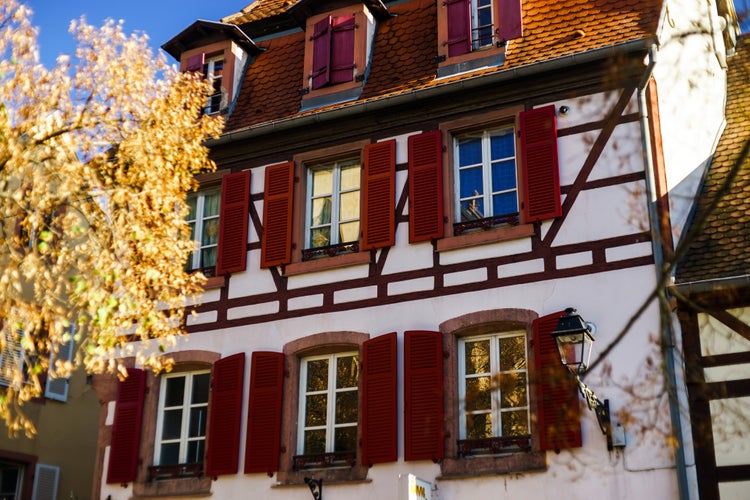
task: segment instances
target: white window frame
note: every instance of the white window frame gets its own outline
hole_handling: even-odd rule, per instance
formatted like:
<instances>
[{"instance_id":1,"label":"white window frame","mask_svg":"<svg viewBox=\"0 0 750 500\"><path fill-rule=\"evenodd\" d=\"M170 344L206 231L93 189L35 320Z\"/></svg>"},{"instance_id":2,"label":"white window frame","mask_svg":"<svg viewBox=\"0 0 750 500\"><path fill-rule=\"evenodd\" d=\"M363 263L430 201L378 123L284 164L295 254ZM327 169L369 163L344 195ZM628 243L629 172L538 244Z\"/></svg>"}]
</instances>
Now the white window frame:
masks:
<instances>
[{"instance_id":1,"label":"white window frame","mask_svg":"<svg viewBox=\"0 0 750 500\"><path fill-rule=\"evenodd\" d=\"M493 46L493 42L495 37L494 32L495 34L494 22L495 18L494 7L494 0L489 0L488 5L480 5L480 0L471 0L470 15L471 13L471 39L472 51L473 51L486 47ZM489 28L491 35L488 43L480 43L479 33L482 28L487 28L487 25L481 27L479 24L480 11L489 9L491 22Z\"/></svg>"},{"instance_id":2,"label":"white window frame","mask_svg":"<svg viewBox=\"0 0 750 500\"><path fill-rule=\"evenodd\" d=\"M483 218L506 215L511 214L494 214L493 196L502 194L515 193L516 199L516 213L519 212L518 154L517 149L515 127L511 125L487 128L482 130L458 133L453 136L454 204L455 223L469 222L462 219L461 211L463 202L474 199L482 201L484 208ZM483 194L462 198L461 193L460 177L461 171L479 166L479 163L460 166L460 141L469 136L477 136L481 134L482 160L481 158ZM514 162L515 187L492 192L492 164L511 160ZM499 158L492 160L491 155L491 136L496 135L507 135L511 135L513 139L513 156Z\"/></svg>"},{"instance_id":3,"label":"white window frame","mask_svg":"<svg viewBox=\"0 0 750 500\"><path fill-rule=\"evenodd\" d=\"M206 114L215 114L221 111L226 106L223 88L223 70L225 67L225 62L223 54L208 58L205 64L205 77L215 89L218 82L218 91L210 95L204 110ZM222 63L222 74L216 76L216 67L218 63ZM214 98L218 95L220 96L218 106L213 105Z\"/></svg>"},{"instance_id":4,"label":"white window frame","mask_svg":"<svg viewBox=\"0 0 750 500\"><path fill-rule=\"evenodd\" d=\"M68 341L55 346L58 352L53 351L50 355L48 372L55 373L55 364L56 360L61 359L64 361L72 361L74 353L75 342L74 338L75 326L72 323L68 331L70 338ZM69 377L61 378L48 376L45 389L45 397L60 401L67 401L69 386Z\"/></svg>"},{"instance_id":5,"label":"white window frame","mask_svg":"<svg viewBox=\"0 0 750 500\"><path fill-rule=\"evenodd\" d=\"M204 266L201 261L203 250L211 248L218 248L218 236L217 243L205 245L202 243L206 222L214 219L218 220L220 216L220 209L217 214L206 217L204 214L205 205L205 201L208 196L218 194L219 196L219 205L221 205L221 189L211 189L209 190L202 190L195 193L191 193L187 199L196 199L195 218L186 220L189 223L194 223L193 239L197 243L196 248L191 255L189 259L189 266L190 270L198 270L207 267L214 267L216 263L212 266ZM217 259L218 257L218 249L217 251Z\"/></svg>"},{"instance_id":6,"label":"white window frame","mask_svg":"<svg viewBox=\"0 0 750 500\"><path fill-rule=\"evenodd\" d=\"M161 448L163 444L179 442L179 464L187 464L188 443L198 441L204 441L204 451L205 447L207 428L206 422L206 433L197 437L189 437L190 409L195 408L208 408L209 393L204 403L191 404L190 398L192 391L194 377L198 375L210 374L211 370L199 370L188 372L181 372L163 375L161 378L154 449L154 465L162 465ZM182 418L180 430L180 437L176 439L162 439L165 410L182 408ZM182 377L186 379L184 388L183 403L180 407L165 407L167 380Z\"/></svg>"},{"instance_id":7,"label":"white window frame","mask_svg":"<svg viewBox=\"0 0 750 500\"><path fill-rule=\"evenodd\" d=\"M357 427L359 419L359 407L358 411L358 417L356 422L335 424L336 394L347 392L359 392L361 372L358 374L356 387L336 389L336 366L338 358L353 356L359 361L359 352L355 351L344 352L326 355L306 357L300 360L299 399L297 445L297 451L298 455L304 455L305 437L305 431L324 429L326 433L326 440L325 453L333 453L335 444L335 430L340 428ZM316 394L327 394L326 419L325 426L305 426L306 404L306 396ZM329 360L327 389L323 391L306 391L308 362L324 359Z\"/></svg>"},{"instance_id":8,"label":"white window frame","mask_svg":"<svg viewBox=\"0 0 750 500\"><path fill-rule=\"evenodd\" d=\"M348 242L340 242L340 225L345 223L356 222L360 224L358 235L361 231L361 220L362 184L361 180L362 166L359 156L314 165L306 168L306 195L305 200L306 204L305 221L305 249L322 248L343 243L352 243L358 239ZM311 220L314 199L323 198L331 196L331 219L330 224L313 225ZM359 191L359 209L356 218L340 219L340 199L343 194ZM315 196L313 194L313 171L332 169L332 193ZM341 190L341 175L342 167L352 167L352 162L358 166L360 174L360 184L356 189ZM318 247L312 247L311 234L312 230L330 226L330 236L329 245Z\"/></svg>"},{"instance_id":9,"label":"white window frame","mask_svg":"<svg viewBox=\"0 0 750 500\"><path fill-rule=\"evenodd\" d=\"M466 430L466 419L467 411L465 406L466 396L466 378L477 378L483 376L493 377L502 374L524 374L526 381L526 405L505 409L501 408L500 400L501 398L499 388L492 388L491 407L490 412L492 420L492 437L502 437L502 414L511 411L525 410L527 415L527 429L531 430L531 408L530 404L528 356L528 344L525 331L519 330L492 334L467 337L460 338L458 344L458 392L460 404L459 413L459 439L467 439ZM500 338L519 337L523 339L525 361L525 368L520 370L512 370L500 371L500 365L498 343ZM483 340L490 340L490 373L466 375L465 350L466 342L482 341ZM474 411L475 414L485 413L485 411Z\"/></svg>"}]
</instances>

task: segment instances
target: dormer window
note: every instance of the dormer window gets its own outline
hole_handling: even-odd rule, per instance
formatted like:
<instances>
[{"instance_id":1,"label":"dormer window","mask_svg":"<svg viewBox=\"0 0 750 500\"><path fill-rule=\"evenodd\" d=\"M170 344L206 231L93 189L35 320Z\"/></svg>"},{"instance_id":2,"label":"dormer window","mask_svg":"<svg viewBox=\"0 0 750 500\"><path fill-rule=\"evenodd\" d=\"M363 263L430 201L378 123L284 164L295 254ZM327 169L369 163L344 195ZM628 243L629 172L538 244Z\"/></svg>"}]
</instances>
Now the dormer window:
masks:
<instances>
[{"instance_id":1,"label":"dormer window","mask_svg":"<svg viewBox=\"0 0 750 500\"><path fill-rule=\"evenodd\" d=\"M327 16L323 19L315 23L312 37L313 53L312 72L310 76L312 89L317 89L325 86L352 81L354 77L354 71L356 67L354 59L355 31L357 27L354 14L340 16Z\"/></svg>"},{"instance_id":2,"label":"dormer window","mask_svg":"<svg viewBox=\"0 0 750 500\"><path fill-rule=\"evenodd\" d=\"M223 86L223 80L224 58L222 54L208 59L205 66L204 73L205 79L209 81L212 87L212 93L204 110L206 114L214 114L227 107L227 92Z\"/></svg>"}]
</instances>

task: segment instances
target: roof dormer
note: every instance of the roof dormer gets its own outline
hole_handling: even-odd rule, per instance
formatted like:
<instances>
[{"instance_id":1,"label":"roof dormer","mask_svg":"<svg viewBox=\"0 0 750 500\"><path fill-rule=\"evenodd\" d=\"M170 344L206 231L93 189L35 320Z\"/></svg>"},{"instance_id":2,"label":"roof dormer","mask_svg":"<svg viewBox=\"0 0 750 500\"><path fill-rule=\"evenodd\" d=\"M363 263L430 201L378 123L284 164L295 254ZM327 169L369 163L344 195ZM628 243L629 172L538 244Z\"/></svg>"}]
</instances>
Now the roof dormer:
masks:
<instances>
[{"instance_id":1,"label":"roof dormer","mask_svg":"<svg viewBox=\"0 0 750 500\"><path fill-rule=\"evenodd\" d=\"M213 91L204 109L206 114L228 113L238 93L246 65L262 51L237 25L202 20L198 20L162 46L164 50L180 62L180 71L193 71L201 73L213 85Z\"/></svg>"}]
</instances>

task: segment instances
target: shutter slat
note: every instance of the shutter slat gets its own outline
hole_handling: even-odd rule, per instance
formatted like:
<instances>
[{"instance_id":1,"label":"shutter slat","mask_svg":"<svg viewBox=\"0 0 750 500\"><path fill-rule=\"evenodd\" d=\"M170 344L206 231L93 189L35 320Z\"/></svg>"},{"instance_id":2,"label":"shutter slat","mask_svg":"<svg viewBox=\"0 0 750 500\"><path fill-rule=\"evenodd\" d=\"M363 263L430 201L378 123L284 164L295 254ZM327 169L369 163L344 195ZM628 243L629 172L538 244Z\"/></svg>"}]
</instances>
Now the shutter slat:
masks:
<instances>
[{"instance_id":1,"label":"shutter slat","mask_svg":"<svg viewBox=\"0 0 750 500\"><path fill-rule=\"evenodd\" d=\"M212 388L209 415L206 451L206 474L212 476L237 473L238 469L243 385L244 377L245 353L239 353L221 359L215 363L212 370L211 383Z\"/></svg>"},{"instance_id":2,"label":"shutter slat","mask_svg":"<svg viewBox=\"0 0 750 500\"><path fill-rule=\"evenodd\" d=\"M263 232L261 240L261 268L290 263L291 258L292 222L294 169L293 161L282 164L266 167L264 197L264 217Z\"/></svg>"},{"instance_id":3,"label":"shutter slat","mask_svg":"<svg viewBox=\"0 0 750 500\"><path fill-rule=\"evenodd\" d=\"M554 104L521 113L519 115L521 131L521 150L523 166L524 190L524 202L523 207L524 223L533 222L558 217L562 214L560 196L559 166L558 161L556 120Z\"/></svg>"},{"instance_id":4,"label":"shutter slat","mask_svg":"<svg viewBox=\"0 0 750 500\"><path fill-rule=\"evenodd\" d=\"M250 171L246 170L225 176L222 183L217 266L217 274L220 275L243 271L246 269L247 249L248 220L250 197Z\"/></svg>"},{"instance_id":5,"label":"shutter slat","mask_svg":"<svg viewBox=\"0 0 750 500\"><path fill-rule=\"evenodd\" d=\"M265 473L272 474L278 470L279 463L284 367L284 358L283 353L255 351L252 355L245 458L244 473Z\"/></svg>"},{"instance_id":6,"label":"shutter slat","mask_svg":"<svg viewBox=\"0 0 750 500\"><path fill-rule=\"evenodd\" d=\"M410 136L408 142L409 172L409 189L410 243L442 238L444 234L442 151L442 135L439 129L417 135Z\"/></svg>"},{"instance_id":7,"label":"shutter slat","mask_svg":"<svg viewBox=\"0 0 750 500\"><path fill-rule=\"evenodd\" d=\"M363 212L362 229L363 235L361 247L364 250L395 245L395 139L364 146L364 161Z\"/></svg>"},{"instance_id":8,"label":"shutter slat","mask_svg":"<svg viewBox=\"0 0 750 500\"><path fill-rule=\"evenodd\" d=\"M442 336L439 332L423 331L406 331L404 341L404 368L405 372L404 393L405 415L404 431L406 460L441 460L444 456L443 422L444 418L443 362Z\"/></svg>"},{"instance_id":9,"label":"shutter slat","mask_svg":"<svg viewBox=\"0 0 750 500\"><path fill-rule=\"evenodd\" d=\"M364 403L362 424L363 428L363 464L369 466L376 463L397 461L397 370L397 339L395 333L389 333L367 341L363 344L363 399Z\"/></svg>"},{"instance_id":10,"label":"shutter slat","mask_svg":"<svg viewBox=\"0 0 750 500\"><path fill-rule=\"evenodd\" d=\"M445 42L448 46L448 56L451 57L461 55L471 51L471 19L470 15L471 4L470 0L447 0L445 4L447 23L448 40Z\"/></svg>"},{"instance_id":11,"label":"shutter slat","mask_svg":"<svg viewBox=\"0 0 750 500\"><path fill-rule=\"evenodd\" d=\"M522 37L523 33L522 20L521 0L496 0L499 12L499 16L498 37L500 41L507 41Z\"/></svg>"},{"instance_id":12,"label":"shutter slat","mask_svg":"<svg viewBox=\"0 0 750 500\"><path fill-rule=\"evenodd\" d=\"M146 379L146 374L143 370L132 368L127 369L128 376L125 380L118 383L114 418L112 432L107 479L107 483L127 483L135 480L137 469L141 430Z\"/></svg>"},{"instance_id":13,"label":"shutter slat","mask_svg":"<svg viewBox=\"0 0 750 500\"><path fill-rule=\"evenodd\" d=\"M314 24L313 44L312 89L316 89L328 84L330 80L331 34L331 28L332 18L329 16Z\"/></svg>"},{"instance_id":14,"label":"shutter slat","mask_svg":"<svg viewBox=\"0 0 750 500\"><path fill-rule=\"evenodd\" d=\"M558 450L582 446L582 441L577 382L570 372L562 365L555 341L551 334L555 329L559 319L566 313L562 311L533 320L535 362L537 386L537 420L540 437L540 446L542 450Z\"/></svg>"}]
</instances>

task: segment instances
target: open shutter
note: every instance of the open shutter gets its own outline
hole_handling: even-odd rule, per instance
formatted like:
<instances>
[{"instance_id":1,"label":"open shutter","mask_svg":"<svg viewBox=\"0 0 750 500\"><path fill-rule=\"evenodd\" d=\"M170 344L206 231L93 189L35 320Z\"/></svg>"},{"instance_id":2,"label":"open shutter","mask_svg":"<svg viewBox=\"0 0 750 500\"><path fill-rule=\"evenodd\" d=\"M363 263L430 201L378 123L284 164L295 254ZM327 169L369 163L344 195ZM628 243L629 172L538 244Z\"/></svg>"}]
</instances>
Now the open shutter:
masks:
<instances>
[{"instance_id":1,"label":"open shutter","mask_svg":"<svg viewBox=\"0 0 750 500\"><path fill-rule=\"evenodd\" d=\"M392 462L397 460L397 360L397 342L396 333L388 333L365 342L363 346L363 399L364 403L362 424L363 428L363 464L369 466L376 463Z\"/></svg>"},{"instance_id":2,"label":"open shutter","mask_svg":"<svg viewBox=\"0 0 750 500\"><path fill-rule=\"evenodd\" d=\"M222 359L215 363L212 370L211 385L212 389L209 413L206 456L206 475L211 476L226 474L235 474L238 470L242 401L245 359L245 353L239 353Z\"/></svg>"},{"instance_id":3,"label":"open shutter","mask_svg":"<svg viewBox=\"0 0 750 500\"><path fill-rule=\"evenodd\" d=\"M107 483L127 483L135 480L137 469L141 430L146 379L146 373L142 370L129 367L127 379L118 383L109 459Z\"/></svg>"},{"instance_id":4,"label":"open shutter","mask_svg":"<svg viewBox=\"0 0 750 500\"><path fill-rule=\"evenodd\" d=\"M444 435L443 428L444 414L443 359L442 336L439 332L423 331L406 331L404 342L404 359L405 381L404 385L405 425L405 460L438 460L444 458Z\"/></svg>"},{"instance_id":5,"label":"open shutter","mask_svg":"<svg viewBox=\"0 0 750 500\"><path fill-rule=\"evenodd\" d=\"M222 188L220 212L220 221L217 264L217 274L221 275L236 272L244 271L246 267L248 228L248 218L250 198L250 171L246 170L225 176L222 183Z\"/></svg>"},{"instance_id":6,"label":"open shutter","mask_svg":"<svg viewBox=\"0 0 750 500\"><path fill-rule=\"evenodd\" d=\"M275 352L256 352L252 354L246 443L244 473L267 473L271 475L278 470L279 464L284 368L284 354Z\"/></svg>"},{"instance_id":7,"label":"open shutter","mask_svg":"<svg viewBox=\"0 0 750 500\"><path fill-rule=\"evenodd\" d=\"M186 71L193 72L198 72L202 73L205 62L205 53L201 53L192 56L187 59L186 66Z\"/></svg>"},{"instance_id":8,"label":"open shutter","mask_svg":"<svg viewBox=\"0 0 750 500\"><path fill-rule=\"evenodd\" d=\"M540 446L542 450L558 450L582 446L582 441L577 382L570 372L562 365L556 344L551 334L556 329L559 318L566 314L562 311L536 319L533 323L535 364L537 385L537 419L540 436Z\"/></svg>"},{"instance_id":9,"label":"open shutter","mask_svg":"<svg viewBox=\"0 0 750 500\"><path fill-rule=\"evenodd\" d=\"M443 191L442 153L442 131L436 130L416 135L410 136L408 140L409 183L410 243L434 239L442 238L444 234Z\"/></svg>"},{"instance_id":10,"label":"open shutter","mask_svg":"<svg viewBox=\"0 0 750 500\"><path fill-rule=\"evenodd\" d=\"M448 47L448 56L451 57L461 55L470 52L472 47L471 34L470 0L445 0L445 6L446 10L448 39L445 43Z\"/></svg>"},{"instance_id":11,"label":"open shutter","mask_svg":"<svg viewBox=\"0 0 750 500\"><path fill-rule=\"evenodd\" d=\"M313 51L312 74L312 89L316 89L322 87L330 82L331 68L330 64L331 50L331 30L332 18L329 16L314 24L314 32L312 36Z\"/></svg>"},{"instance_id":12,"label":"open shutter","mask_svg":"<svg viewBox=\"0 0 750 500\"><path fill-rule=\"evenodd\" d=\"M362 229L363 235L361 246L364 250L395 245L395 156L396 140L391 140L367 145L364 149L364 176Z\"/></svg>"},{"instance_id":13,"label":"open shutter","mask_svg":"<svg viewBox=\"0 0 750 500\"><path fill-rule=\"evenodd\" d=\"M58 377L54 378L48 374L45 392L45 397L60 401L67 401L69 384L69 378L65 377ZM71 361L73 356L74 346L74 342L71 335L71 339L67 342L59 345L57 353L50 353L50 371L54 371L54 368L56 360Z\"/></svg>"},{"instance_id":14,"label":"open shutter","mask_svg":"<svg viewBox=\"0 0 750 500\"><path fill-rule=\"evenodd\" d=\"M498 37L500 41L506 41L522 37L522 21L521 0L496 0L499 13Z\"/></svg>"},{"instance_id":15,"label":"open shutter","mask_svg":"<svg viewBox=\"0 0 750 500\"><path fill-rule=\"evenodd\" d=\"M331 34L331 57L330 84L348 82L353 79L354 60L355 22L355 18L353 14L351 15L336 17L332 19Z\"/></svg>"},{"instance_id":16,"label":"open shutter","mask_svg":"<svg viewBox=\"0 0 750 500\"><path fill-rule=\"evenodd\" d=\"M523 167L524 190L522 214L526 223L557 217L561 215L560 187L555 106L551 105L520 113L521 151Z\"/></svg>"},{"instance_id":17,"label":"open shutter","mask_svg":"<svg viewBox=\"0 0 750 500\"><path fill-rule=\"evenodd\" d=\"M57 493L60 470L60 467L42 464L37 464L35 468L33 487L31 499L36 500L57 500Z\"/></svg>"},{"instance_id":18,"label":"open shutter","mask_svg":"<svg viewBox=\"0 0 750 500\"><path fill-rule=\"evenodd\" d=\"M264 224L261 245L261 267L269 267L289 263L291 259L292 217L293 200L294 166L293 162L266 167L264 197Z\"/></svg>"}]
</instances>

